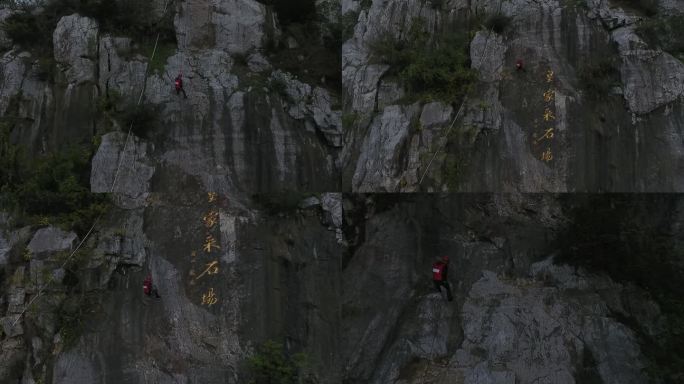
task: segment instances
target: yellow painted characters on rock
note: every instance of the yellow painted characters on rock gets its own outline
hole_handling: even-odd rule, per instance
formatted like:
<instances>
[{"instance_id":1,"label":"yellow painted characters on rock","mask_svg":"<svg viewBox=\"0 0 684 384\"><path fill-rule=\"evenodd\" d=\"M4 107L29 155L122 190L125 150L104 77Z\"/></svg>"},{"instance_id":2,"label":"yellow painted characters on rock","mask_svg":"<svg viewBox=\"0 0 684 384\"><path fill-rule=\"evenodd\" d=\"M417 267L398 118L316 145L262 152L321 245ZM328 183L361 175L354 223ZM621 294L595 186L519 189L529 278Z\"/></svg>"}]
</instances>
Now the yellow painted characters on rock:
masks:
<instances>
[{"instance_id":1,"label":"yellow painted characters on rock","mask_svg":"<svg viewBox=\"0 0 684 384\"><path fill-rule=\"evenodd\" d=\"M554 100L555 98L555 92L551 89L548 90L543 93L543 95L544 101L548 103Z\"/></svg>"},{"instance_id":2,"label":"yellow painted characters on rock","mask_svg":"<svg viewBox=\"0 0 684 384\"><path fill-rule=\"evenodd\" d=\"M211 235L207 235L203 246L203 250L207 253L211 253L213 249L220 249L220 247L217 243L216 239Z\"/></svg>"},{"instance_id":3,"label":"yellow painted characters on rock","mask_svg":"<svg viewBox=\"0 0 684 384\"><path fill-rule=\"evenodd\" d=\"M550 121L555 120L555 116L553 112L548 108L545 108L543 117L544 121Z\"/></svg>"},{"instance_id":4,"label":"yellow painted characters on rock","mask_svg":"<svg viewBox=\"0 0 684 384\"><path fill-rule=\"evenodd\" d=\"M206 267L204 271L199 275L195 278L196 281L205 275L210 275L217 274L219 271L219 264L217 260L215 260L211 262L206 264Z\"/></svg>"},{"instance_id":5,"label":"yellow painted characters on rock","mask_svg":"<svg viewBox=\"0 0 684 384\"><path fill-rule=\"evenodd\" d=\"M547 83L551 83L553 80L554 76L554 72L551 70L547 70L546 75L546 81Z\"/></svg>"},{"instance_id":6,"label":"yellow painted characters on rock","mask_svg":"<svg viewBox=\"0 0 684 384\"><path fill-rule=\"evenodd\" d=\"M208 202L211 203L215 202L217 200L218 194L214 192L208 192Z\"/></svg>"},{"instance_id":7,"label":"yellow painted characters on rock","mask_svg":"<svg viewBox=\"0 0 684 384\"><path fill-rule=\"evenodd\" d=\"M218 222L219 218L219 214L216 210L211 210L211 211L204 215L202 220L203 220L205 227L209 229L213 228Z\"/></svg>"},{"instance_id":8,"label":"yellow painted characters on rock","mask_svg":"<svg viewBox=\"0 0 684 384\"><path fill-rule=\"evenodd\" d=\"M215 304L219 301L215 293L213 288L208 288L210 289L206 293L202 294L202 305L205 305L210 306Z\"/></svg>"},{"instance_id":9,"label":"yellow painted characters on rock","mask_svg":"<svg viewBox=\"0 0 684 384\"><path fill-rule=\"evenodd\" d=\"M541 137L535 139L533 143L537 144L543 140L551 140L554 136L554 128L548 128Z\"/></svg>"}]
</instances>

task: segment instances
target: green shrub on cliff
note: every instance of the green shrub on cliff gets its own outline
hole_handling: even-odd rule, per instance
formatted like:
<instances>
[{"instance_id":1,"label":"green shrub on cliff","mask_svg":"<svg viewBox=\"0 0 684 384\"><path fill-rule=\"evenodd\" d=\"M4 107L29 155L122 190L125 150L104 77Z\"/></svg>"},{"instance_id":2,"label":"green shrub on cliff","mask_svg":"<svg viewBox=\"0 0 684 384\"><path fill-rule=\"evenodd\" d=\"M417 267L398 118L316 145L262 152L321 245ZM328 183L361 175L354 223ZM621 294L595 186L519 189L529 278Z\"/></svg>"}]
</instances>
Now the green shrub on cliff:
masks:
<instances>
[{"instance_id":1,"label":"green shrub on cliff","mask_svg":"<svg viewBox=\"0 0 684 384\"><path fill-rule=\"evenodd\" d=\"M680 60L684 62L684 39L681 37L684 36L684 15L677 15L645 20L639 24L636 30L637 34L641 37L653 48L659 48L671 54Z\"/></svg>"},{"instance_id":2,"label":"green shrub on cliff","mask_svg":"<svg viewBox=\"0 0 684 384\"><path fill-rule=\"evenodd\" d=\"M15 205L20 211L32 219L46 216L54 218L54 222L68 229L72 229L82 234L87 231L97 216L107 210L108 206L106 196L90 193L90 159L92 154L92 150L76 147L72 147L61 152L37 158L29 162L30 165L23 174L19 182L9 188L12 194Z\"/></svg>"},{"instance_id":3,"label":"green shrub on cliff","mask_svg":"<svg viewBox=\"0 0 684 384\"><path fill-rule=\"evenodd\" d=\"M608 57L594 60L588 60L578 68L578 74L580 86L587 91L590 97L601 97L609 94L613 86L619 85L620 75L614 58Z\"/></svg>"},{"instance_id":4,"label":"green shrub on cliff","mask_svg":"<svg viewBox=\"0 0 684 384\"><path fill-rule=\"evenodd\" d=\"M637 10L641 12L647 16L655 16L658 12L658 0L618 0L615 2L619 5L625 6L632 9Z\"/></svg>"},{"instance_id":5,"label":"green shrub on cliff","mask_svg":"<svg viewBox=\"0 0 684 384\"><path fill-rule=\"evenodd\" d=\"M38 58L52 58L53 42L52 36L58 22L62 17L75 13L95 19L98 23L101 33L109 33L122 36L130 36L138 46L148 46L153 43L158 32L160 36L160 43L162 47L175 46L176 41L173 23L173 12L171 6L160 20L150 16L155 14L153 1L127 0L55 0L43 3L42 11L37 12L29 8L14 14L5 20L1 27L14 42L35 53ZM153 67L158 67L158 63L154 63Z\"/></svg>"},{"instance_id":6,"label":"green shrub on cliff","mask_svg":"<svg viewBox=\"0 0 684 384\"><path fill-rule=\"evenodd\" d=\"M503 34L511 23L511 18L502 13L494 13L487 16L484 25L487 30L492 30L498 34Z\"/></svg>"},{"instance_id":7,"label":"green shrub on cliff","mask_svg":"<svg viewBox=\"0 0 684 384\"><path fill-rule=\"evenodd\" d=\"M9 155L2 157L3 168L0 172L0 190L2 198L0 202L3 206L15 211L16 215L28 223L46 223L56 224L68 230L74 230L81 235L87 231L97 216L107 211L109 204L105 195L90 193L90 161L93 149L74 146L60 152L37 157L33 159L28 158L20 148L7 142L5 134L0 140L0 153Z\"/></svg>"},{"instance_id":8,"label":"green shrub on cliff","mask_svg":"<svg viewBox=\"0 0 684 384\"><path fill-rule=\"evenodd\" d=\"M306 383L311 381L304 380L302 372L306 365L307 356L303 353L297 353L290 356L284 350L282 344L269 340L262 344L257 353L248 359L249 366L252 376L251 384L287 384Z\"/></svg>"},{"instance_id":9,"label":"green shrub on cliff","mask_svg":"<svg viewBox=\"0 0 684 384\"><path fill-rule=\"evenodd\" d=\"M412 25L406 37L399 39L388 33L370 43L369 47L376 63L386 64L390 66L387 75L392 76L397 76L409 94L423 101L440 100L447 102L455 102L463 97L467 93L477 77L474 71L470 69L469 46L465 38L458 33L447 31L431 36L426 32L422 21L417 20Z\"/></svg>"}]
</instances>

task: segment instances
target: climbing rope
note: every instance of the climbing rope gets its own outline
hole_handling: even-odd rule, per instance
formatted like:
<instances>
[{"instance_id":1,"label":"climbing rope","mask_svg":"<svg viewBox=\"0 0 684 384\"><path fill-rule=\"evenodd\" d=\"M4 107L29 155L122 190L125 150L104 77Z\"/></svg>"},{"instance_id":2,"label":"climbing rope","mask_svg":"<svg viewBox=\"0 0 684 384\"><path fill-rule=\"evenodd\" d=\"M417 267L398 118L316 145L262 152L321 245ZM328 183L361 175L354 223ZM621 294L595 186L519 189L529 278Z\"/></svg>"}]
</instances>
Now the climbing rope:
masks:
<instances>
[{"instance_id":1,"label":"climbing rope","mask_svg":"<svg viewBox=\"0 0 684 384\"><path fill-rule=\"evenodd\" d=\"M131 121L121 155L119 159L112 184L109 193L113 192L115 188L122 162L126 154L127 145L131 135L134 121ZM101 212L96 218L86 234L76 247L60 266L62 270L90 236L98 223L102 216ZM24 308L13 322L12 327L20 320L33 303L34 301L38 299L45 290L54 280L54 275L51 274L47 282L41 286L37 293ZM142 87L138 100L136 104L136 108L142 103L147 81L147 75L149 71L150 64L154 58L157 48L159 39L161 32L158 32L152 53L149 59L144 75L145 80ZM168 6L173 0L168 0L165 4L162 14L162 19L167 11Z\"/></svg>"},{"instance_id":2,"label":"climbing rope","mask_svg":"<svg viewBox=\"0 0 684 384\"><path fill-rule=\"evenodd\" d=\"M462 110L468 99L468 95L466 94L458 110L456 115L452 121L443 138L447 138L453 127L460 115ZM438 146L429 162L418 183L419 188L422 182L429 170L432 163L441 149L439 144ZM489 29L487 37L484 48L480 57L480 61L479 65L481 65L483 61L493 29Z\"/></svg>"}]
</instances>

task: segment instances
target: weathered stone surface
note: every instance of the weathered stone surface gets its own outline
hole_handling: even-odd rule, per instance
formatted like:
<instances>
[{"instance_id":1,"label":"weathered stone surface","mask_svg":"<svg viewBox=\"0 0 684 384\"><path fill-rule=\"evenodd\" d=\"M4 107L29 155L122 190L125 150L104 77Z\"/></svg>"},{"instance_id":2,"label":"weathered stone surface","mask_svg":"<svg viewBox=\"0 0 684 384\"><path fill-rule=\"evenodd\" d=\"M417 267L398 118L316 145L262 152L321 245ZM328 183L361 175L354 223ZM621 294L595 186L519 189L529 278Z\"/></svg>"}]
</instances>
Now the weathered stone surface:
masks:
<instances>
[{"instance_id":1,"label":"weathered stone surface","mask_svg":"<svg viewBox=\"0 0 684 384\"><path fill-rule=\"evenodd\" d=\"M493 32L478 31L475 35L470 45L471 67L479 72L479 77L481 81L488 82L501 80L502 73L504 69L504 64L506 48L503 42L503 36L497 34Z\"/></svg>"},{"instance_id":2,"label":"weathered stone surface","mask_svg":"<svg viewBox=\"0 0 684 384\"><path fill-rule=\"evenodd\" d=\"M9 38L4 30L0 30L0 50L5 50L11 48L12 44L12 40ZM14 13L10 8L0 8L0 23L2 23L9 17Z\"/></svg>"},{"instance_id":3,"label":"weathered stone surface","mask_svg":"<svg viewBox=\"0 0 684 384\"><path fill-rule=\"evenodd\" d=\"M66 352L59 355L54 368L54 382L62 384L88 382L94 383L98 381L99 376L95 368L86 356L82 356L77 352Z\"/></svg>"},{"instance_id":4,"label":"weathered stone surface","mask_svg":"<svg viewBox=\"0 0 684 384\"><path fill-rule=\"evenodd\" d=\"M9 242L6 238L2 230L0 228L0 266L3 266L7 264L9 257L9 252L11 248Z\"/></svg>"},{"instance_id":5,"label":"weathered stone surface","mask_svg":"<svg viewBox=\"0 0 684 384\"><path fill-rule=\"evenodd\" d=\"M8 316L0 318L0 325L2 325L3 330L4 334L9 338L22 335L24 332L23 327L21 321L16 321L19 317L19 315L11 315L13 316Z\"/></svg>"},{"instance_id":6,"label":"weathered stone surface","mask_svg":"<svg viewBox=\"0 0 684 384\"><path fill-rule=\"evenodd\" d=\"M146 65L141 56L137 56L129 60L124 59L124 55L131 56L131 39L107 36L103 36L99 41L99 71L98 75L99 85L102 92L116 91L127 100L137 100L139 96L145 81L145 75Z\"/></svg>"},{"instance_id":7,"label":"weathered stone surface","mask_svg":"<svg viewBox=\"0 0 684 384\"><path fill-rule=\"evenodd\" d=\"M2 68L2 86L0 89L0 112L4 115L12 97L18 94L22 86L22 81L25 75L26 68L21 56L15 51L11 51L6 53L5 53L0 61L0 65ZM29 54L25 54L24 57Z\"/></svg>"},{"instance_id":8,"label":"weathered stone surface","mask_svg":"<svg viewBox=\"0 0 684 384\"><path fill-rule=\"evenodd\" d=\"M37 230L27 247L33 256L38 257L43 257L47 254L67 250L71 250L76 246L77 236L74 232L67 232L55 227L50 226Z\"/></svg>"},{"instance_id":9,"label":"weathered stone surface","mask_svg":"<svg viewBox=\"0 0 684 384\"><path fill-rule=\"evenodd\" d=\"M341 227L343 223L343 216L342 197L342 193L324 193L321 197L321 206L325 213L326 212L327 221L337 228Z\"/></svg>"},{"instance_id":10,"label":"weathered stone surface","mask_svg":"<svg viewBox=\"0 0 684 384\"><path fill-rule=\"evenodd\" d=\"M266 8L262 3L252 0L230 0L218 2L212 13L212 22L214 26L216 37L216 47L223 49L230 53L239 53L243 54L260 47L265 37L265 31L266 23L271 22L266 17Z\"/></svg>"},{"instance_id":11,"label":"weathered stone surface","mask_svg":"<svg viewBox=\"0 0 684 384\"><path fill-rule=\"evenodd\" d=\"M377 95L377 107L381 110L388 106L393 104L400 100L405 94L405 92L401 86L395 81L387 81L381 80L378 88Z\"/></svg>"},{"instance_id":12,"label":"weathered stone surface","mask_svg":"<svg viewBox=\"0 0 684 384\"><path fill-rule=\"evenodd\" d=\"M16 380L23 370L22 366L24 362L27 351L26 345L24 339L15 337L16 338L8 338L0 342L0 381L9 383Z\"/></svg>"},{"instance_id":13,"label":"weathered stone surface","mask_svg":"<svg viewBox=\"0 0 684 384\"><path fill-rule=\"evenodd\" d=\"M563 298L563 291L525 283L525 290L518 288L522 283L512 284L499 280L495 274L487 272L473 287L463 307L464 331L465 342L450 364L462 370L467 383L489 382L494 378L484 379L498 370L525 382L575 383L573 372L574 356L589 353L597 360L599 373L604 382L616 382L635 383L644 382L642 356L633 333L623 325L606 317L608 312L606 303L588 290L582 297L584 313L575 313L577 307L571 298ZM543 360L529 364L528 357L544 355ZM513 331L522 325L530 330L522 334Z\"/></svg>"},{"instance_id":14,"label":"weathered stone surface","mask_svg":"<svg viewBox=\"0 0 684 384\"><path fill-rule=\"evenodd\" d=\"M271 65L264 56L257 52L249 55L248 60L248 66L251 71L255 72L259 72L268 71L272 69Z\"/></svg>"},{"instance_id":15,"label":"weathered stone surface","mask_svg":"<svg viewBox=\"0 0 684 384\"><path fill-rule=\"evenodd\" d=\"M420 123L422 128L431 128L437 125L442 125L450 122L453 110L451 106L446 105L440 102L432 102L424 105L420 116Z\"/></svg>"},{"instance_id":16,"label":"weathered stone surface","mask_svg":"<svg viewBox=\"0 0 684 384\"><path fill-rule=\"evenodd\" d=\"M116 267L117 264L142 266L146 258L145 245L147 241L143 228L143 220L142 209L127 210L125 216L113 223L112 228L102 234L96 248L97 252L102 254L103 258L111 261L113 259L112 267Z\"/></svg>"},{"instance_id":17,"label":"weathered stone surface","mask_svg":"<svg viewBox=\"0 0 684 384\"><path fill-rule=\"evenodd\" d=\"M127 138L125 133L119 132L113 132L102 136L102 140L97 152L93 158L90 184L92 192L99 193L115 192L115 200L122 208L136 208L142 206L149 193L149 181L156 168L150 164L147 158L148 144L142 140L133 135Z\"/></svg>"},{"instance_id":18,"label":"weathered stone surface","mask_svg":"<svg viewBox=\"0 0 684 384\"><path fill-rule=\"evenodd\" d=\"M360 192L381 192L396 191L399 185L400 171L399 160L402 147L409 134L412 122L417 116L419 109L417 105L407 107L393 106L385 108L382 114L373 120L369 128L369 133L361 146L361 154L358 159L355 173L352 182L353 189Z\"/></svg>"},{"instance_id":19,"label":"weathered stone surface","mask_svg":"<svg viewBox=\"0 0 684 384\"><path fill-rule=\"evenodd\" d=\"M25 298L26 294L25 289L17 287L10 290L8 294L8 307L7 312L10 314L16 314L21 313L24 308Z\"/></svg>"},{"instance_id":20,"label":"weathered stone surface","mask_svg":"<svg viewBox=\"0 0 684 384\"><path fill-rule=\"evenodd\" d=\"M77 85L87 82L95 82L98 41L98 26L95 20L75 14L69 16L65 16L60 19L53 34L54 57L69 84Z\"/></svg>"},{"instance_id":21,"label":"weathered stone surface","mask_svg":"<svg viewBox=\"0 0 684 384\"><path fill-rule=\"evenodd\" d=\"M321 201L316 197L315 196L311 196L304 199L299 203L299 207L304 209L316 206L321 205Z\"/></svg>"}]
</instances>

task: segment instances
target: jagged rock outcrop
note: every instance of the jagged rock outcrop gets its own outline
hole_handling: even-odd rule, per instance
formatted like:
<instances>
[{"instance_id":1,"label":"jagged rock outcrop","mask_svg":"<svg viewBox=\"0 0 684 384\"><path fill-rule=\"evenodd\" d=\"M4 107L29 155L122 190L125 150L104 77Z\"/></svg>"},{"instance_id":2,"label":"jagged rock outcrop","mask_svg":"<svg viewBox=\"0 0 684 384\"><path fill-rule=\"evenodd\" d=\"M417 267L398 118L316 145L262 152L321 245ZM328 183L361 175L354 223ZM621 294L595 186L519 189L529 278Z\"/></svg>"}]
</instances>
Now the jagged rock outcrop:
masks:
<instances>
[{"instance_id":1,"label":"jagged rock outcrop","mask_svg":"<svg viewBox=\"0 0 684 384\"><path fill-rule=\"evenodd\" d=\"M155 170L154 166L149 164L148 151L148 144L134 136L128 137L122 132L113 132L103 136L98 151L92 159L91 190L96 193L106 193L115 192L115 201L123 208L138 208L143 207L149 194L149 184Z\"/></svg>"},{"instance_id":2,"label":"jagged rock outcrop","mask_svg":"<svg viewBox=\"0 0 684 384\"><path fill-rule=\"evenodd\" d=\"M98 25L96 21L90 18L84 17L74 14L60 19L53 34L54 53L54 57L61 71L64 75L66 82L71 86L77 86L87 82L94 82L96 73L95 63L98 57Z\"/></svg>"},{"instance_id":3,"label":"jagged rock outcrop","mask_svg":"<svg viewBox=\"0 0 684 384\"><path fill-rule=\"evenodd\" d=\"M126 60L125 56L131 56L132 50L130 38L104 36L99 41L99 58L98 62L99 80L98 84L102 93L107 94L114 91L121 95L126 99L136 101L140 95L141 90L140 87L145 81L145 71L146 67L145 58L140 55Z\"/></svg>"},{"instance_id":4,"label":"jagged rock outcrop","mask_svg":"<svg viewBox=\"0 0 684 384\"><path fill-rule=\"evenodd\" d=\"M5 50L11 48L12 42L10 38L9 38L4 30L0 30L0 50ZM7 8L2 8L0 11L0 23L3 23L10 16L14 13L11 9Z\"/></svg>"},{"instance_id":5,"label":"jagged rock outcrop","mask_svg":"<svg viewBox=\"0 0 684 384\"><path fill-rule=\"evenodd\" d=\"M580 381L582 369L591 369L590 374L606 383L641 383L647 380L643 372L643 358L637 341L629 328L609 317L611 304L593 291L600 290L607 295L618 295L622 286L585 278L585 288L579 288L580 292L570 293L563 288L549 288L548 283L531 280L520 280L510 283L501 281L492 272L485 272L483 278L473 285L463 308L464 330L464 342L451 360L446 375L463 377L465 383L520 381L524 382L573 383ZM593 360L595 367L582 367L582 361ZM562 274L560 278L567 278L573 274ZM526 329L517 335L515 329Z\"/></svg>"},{"instance_id":6,"label":"jagged rock outcrop","mask_svg":"<svg viewBox=\"0 0 684 384\"><path fill-rule=\"evenodd\" d=\"M33 236L27 247L28 250L33 256L38 257L45 253L51 253L66 250L71 250L75 247L77 239L77 235L72 232L67 233L55 227L49 226L38 230Z\"/></svg>"},{"instance_id":7,"label":"jagged rock outcrop","mask_svg":"<svg viewBox=\"0 0 684 384\"><path fill-rule=\"evenodd\" d=\"M200 1L190 1L182 3L179 11L174 22L178 35L179 49L184 50L194 47L201 47L214 46L231 54L245 54L254 49L261 47L266 36L266 27L273 27L274 19L268 15L266 8L263 4L253 0L231 0L210 2Z\"/></svg>"}]
</instances>

